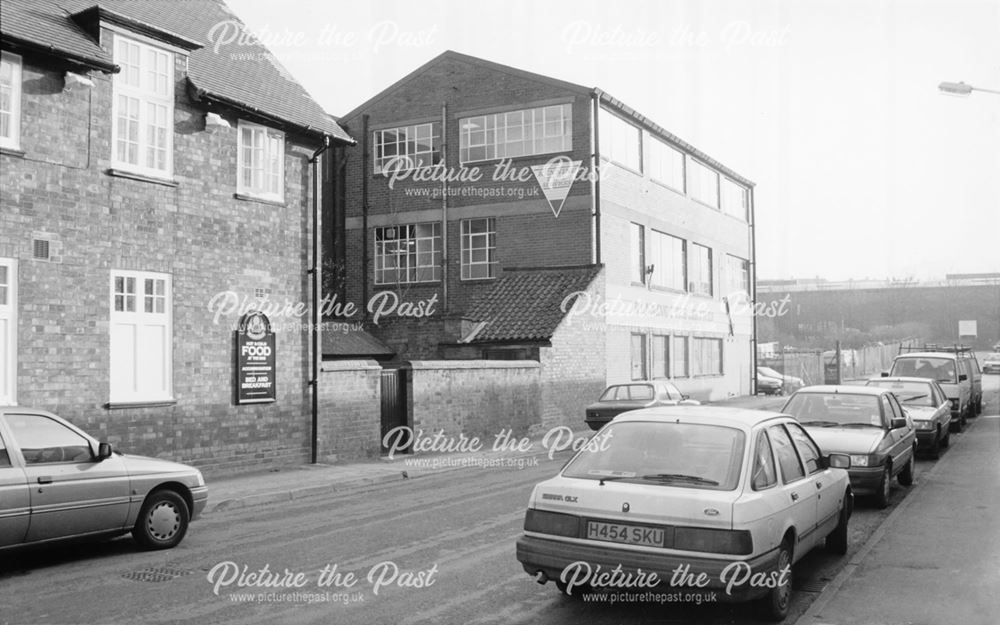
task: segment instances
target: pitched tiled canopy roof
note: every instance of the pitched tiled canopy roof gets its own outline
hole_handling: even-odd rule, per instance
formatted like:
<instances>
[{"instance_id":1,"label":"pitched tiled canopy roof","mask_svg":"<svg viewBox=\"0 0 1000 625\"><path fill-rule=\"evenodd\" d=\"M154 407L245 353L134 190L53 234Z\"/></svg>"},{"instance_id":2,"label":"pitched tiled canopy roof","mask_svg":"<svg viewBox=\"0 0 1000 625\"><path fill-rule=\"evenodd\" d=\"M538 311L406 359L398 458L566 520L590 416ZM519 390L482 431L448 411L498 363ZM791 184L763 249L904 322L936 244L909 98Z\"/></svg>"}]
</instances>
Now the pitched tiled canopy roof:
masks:
<instances>
[{"instance_id":1,"label":"pitched tiled canopy roof","mask_svg":"<svg viewBox=\"0 0 1000 625\"><path fill-rule=\"evenodd\" d=\"M252 112L257 115L297 127L308 132L324 133L342 142L353 143L353 139L331 118L265 47L244 32L245 26L221 0L3 0L1 32L5 43L25 44L43 51L48 48L73 60L104 71L115 71L110 51L103 50L81 24L81 16L109 15L149 26L151 31L164 31L192 44L180 46L190 49L188 77L198 96Z\"/></svg>"},{"instance_id":2,"label":"pitched tiled canopy roof","mask_svg":"<svg viewBox=\"0 0 1000 625\"><path fill-rule=\"evenodd\" d=\"M346 332L331 330L322 332L322 353L324 357L344 358L349 357L366 357L373 358L394 356L395 352L375 337L366 331L356 328L351 325Z\"/></svg>"},{"instance_id":3,"label":"pitched tiled canopy roof","mask_svg":"<svg viewBox=\"0 0 1000 625\"><path fill-rule=\"evenodd\" d=\"M602 269L599 265L569 267L516 269L505 270L489 291L475 301L466 316L486 324L475 335L471 343L481 343L512 341L540 341L549 340L566 314L561 308L563 300L573 292L586 290Z\"/></svg>"}]
</instances>

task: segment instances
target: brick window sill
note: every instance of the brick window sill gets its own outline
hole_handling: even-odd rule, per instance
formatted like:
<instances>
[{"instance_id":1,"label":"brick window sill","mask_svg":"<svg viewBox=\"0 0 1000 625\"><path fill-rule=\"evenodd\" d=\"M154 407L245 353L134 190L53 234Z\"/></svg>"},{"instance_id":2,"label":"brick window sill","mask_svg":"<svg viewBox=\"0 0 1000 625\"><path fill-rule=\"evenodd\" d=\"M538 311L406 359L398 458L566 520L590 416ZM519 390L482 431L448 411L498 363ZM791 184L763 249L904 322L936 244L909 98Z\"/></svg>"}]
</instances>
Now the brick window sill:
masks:
<instances>
[{"instance_id":1,"label":"brick window sill","mask_svg":"<svg viewBox=\"0 0 1000 625\"><path fill-rule=\"evenodd\" d=\"M173 406L177 403L175 399L169 399L167 400L133 401L129 402L108 402L103 406L109 410L162 407Z\"/></svg>"},{"instance_id":2,"label":"brick window sill","mask_svg":"<svg viewBox=\"0 0 1000 625\"><path fill-rule=\"evenodd\" d=\"M0 154L16 157L23 158L25 157L25 152L17 148L10 147L0 146Z\"/></svg>"},{"instance_id":3,"label":"brick window sill","mask_svg":"<svg viewBox=\"0 0 1000 625\"><path fill-rule=\"evenodd\" d=\"M287 205L284 201L271 198L267 198L241 193L234 193L233 197L238 200L254 202L276 206L284 207Z\"/></svg>"}]
</instances>

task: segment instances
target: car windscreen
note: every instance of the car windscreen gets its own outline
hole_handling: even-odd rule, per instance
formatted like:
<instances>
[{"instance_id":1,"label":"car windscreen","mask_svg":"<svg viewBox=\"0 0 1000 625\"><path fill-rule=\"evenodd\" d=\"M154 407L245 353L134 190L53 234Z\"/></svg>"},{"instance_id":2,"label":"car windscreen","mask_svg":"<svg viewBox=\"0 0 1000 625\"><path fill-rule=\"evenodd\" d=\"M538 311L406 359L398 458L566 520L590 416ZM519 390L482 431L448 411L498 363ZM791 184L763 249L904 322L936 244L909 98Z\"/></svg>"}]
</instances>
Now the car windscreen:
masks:
<instances>
[{"instance_id":1,"label":"car windscreen","mask_svg":"<svg viewBox=\"0 0 1000 625\"><path fill-rule=\"evenodd\" d=\"M646 384L629 384L609 387L602 395L599 401L644 401L652 400L654 396L653 386Z\"/></svg>"},{"instance_id":2,"label":"car windscreen","mask_svg":"<svg viewBox=\"0 0 1000 625\"><path fill-rule=\"evenodd\" d=\"M953 384L958 382L954 360L945 358L925 357L909 357L905 358L897 358L893 365L890 376L915 377L933 379L939 382Z\"/></svg>"},{"instance_id":3,"label":"car windscreen","mask_svg":"<svg viewBox=\"0 0 1000 625\"><path fill-rule=\"evenodd\" d=\"M767 367L758 367L758 372L763 375L774 378L780 379L784 376L775 370Z\"/></svg>"},{"instance_id":4,"label":"car windscreen","mask_svg":"<svg viewBox=\"0 0 1000 625\"><path fill-rule=\"evenodd\" d=\"M796 417L802 425L828 427L848 426L853 427L882 427L882 420L879 403L879 396L842 393L819 393L810 392L795 394L782 410Z\"/></svg>"},{"instance_id":5,"label":"car windscreen","mask_svg":"<svg viewBox=\"0 0 1000 625\"><path fill-rule=\"evenodd\" d=\"M890 390L904 406L927 406L936 407L933 393L931 383L902 381L880 380L868 381L868 386L876 386Z\"/></svg>"},{"instance_id":6,"label":"car windscreen","mask_svg":"<svg viewBox=\"0 0 1000 625\"><path fill-rule=\"evenodd\" d=\"M706 424L643 421L639 422L613 422L592 438L590 443L565 468L562 475L566 477L593 480L615 480L687 488L717 490L734 490L739 482L746 436L740 429Z\"/></svg>"}]
</instances>

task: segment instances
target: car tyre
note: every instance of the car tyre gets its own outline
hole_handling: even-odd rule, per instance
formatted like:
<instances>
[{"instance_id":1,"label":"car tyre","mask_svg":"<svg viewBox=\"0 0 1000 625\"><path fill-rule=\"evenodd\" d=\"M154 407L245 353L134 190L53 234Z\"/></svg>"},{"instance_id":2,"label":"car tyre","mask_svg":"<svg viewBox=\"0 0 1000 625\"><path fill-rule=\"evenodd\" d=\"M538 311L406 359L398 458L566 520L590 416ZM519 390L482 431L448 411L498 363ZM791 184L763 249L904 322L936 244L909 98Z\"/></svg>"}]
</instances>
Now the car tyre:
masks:
<instances>
[{"instance_id":1,"label":"car tyre","mask_svg":"<svg viewBox=\"0 0 1000 625\"><path fill-rule=\"evenodd\" d=\"M184 499L173 490L163 489L150 493L143 504L132 532L134 538L139 544L148 549L170 549L180 543L186 533L190 519L189 509Z\"/></svg>"},{"instance_id":2,"label":"car tyre","mask_svg":"<svg viewBox=\"0 0 1000 625\"><path fill-rule=\"evenodd\" d=\"M940 426L936 426L935 434L932 445L928 451L930 458L936 460L940 459L941 455L942 439L942 434Z\"/></svg>"},{"instance_id":3,"label":"car tyre","mask_svg":"<svg viewBox=\"0 0 1000 625\"><path fill-rule=\"evenodd\" d=\"M884 466L880 481L876 490L875 499L875 504L877 508L882 509L886 508L889 503L891 484L891 469L888 464Z\"/></svg>"},{"instance_id":4,"label":"car tyre","mask_svg":"<svg viewBox=\"0 0 1000 625\"><path fill-rule=\"evenodd\" d=\"M910 486L913 484L915 461L915 453L911 452L911 455L905 467L898 475L898 481L903 486Z\"/></svg>"},{"instance_id":5,"label":"car tyre","mask_svg":"<svg viewBox=\"0 0 1000 625\"><path fill-rule=\"evenodd\" d=\"M853 507L853 495L849 489L845 494L844 500L841 507L838 524L832 532L825 538L825 546L827 550L839 555L844 555L848 552L849 538L849 519L852 513Z\"/></svg>"},{"instance_id":6,"label":"car tyre","mask_svg":"<svg viewBox=\"0 0 1000 625\"><path fill-rule=\"evenodd\" d=\"M792 587L790 574L785 577L785 583L775 588L770 589L766 595L759 599L757 605L760 616L767 621L779 622L785 619L790 610ZM779 572L787 566L790 570L792 559L791 548L787 539L780 544L777 557L776 572Z\"/></svg>"},{"instance_id":7,"label":"car tyre","mask_svg":"<svg viewBox=\"0 0 1000 625\"><path fill-rule=\"evenodd\" d=\"M951 431L950 427L945 430L944 436L941 440L941 448L948 448L950 445L950 435Z\"/></svg>"}]
</instances>

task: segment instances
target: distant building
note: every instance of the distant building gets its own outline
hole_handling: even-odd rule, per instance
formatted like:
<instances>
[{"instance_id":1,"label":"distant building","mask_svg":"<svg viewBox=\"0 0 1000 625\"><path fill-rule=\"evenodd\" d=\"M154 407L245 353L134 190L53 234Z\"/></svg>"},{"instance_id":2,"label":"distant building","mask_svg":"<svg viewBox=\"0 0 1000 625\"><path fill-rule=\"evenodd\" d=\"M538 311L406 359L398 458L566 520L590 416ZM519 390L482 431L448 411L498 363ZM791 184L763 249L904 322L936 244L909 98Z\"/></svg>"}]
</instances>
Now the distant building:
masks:
<instances>
[{"instance_id":1,"label":"distant building","mask_svg":"<svg viewBox=\"0 0 1000 625\"><path fill-rule=\"evenodd\" d=\"M361 141L358 147L342 150L340 201L327 206L327 256L340 270L339 292L347 302L369 303L366 328L394 352L396 361L445 358L536 359L543 364L543 387L552 389L551 419L582 417L582 408L605 384L650 378L672 378L683 391L706 400L751 392L753 325L749 304L753 290L753 183L605 92L453 52L444 52L338 120Z\"/></svg>"}]
</instances>

